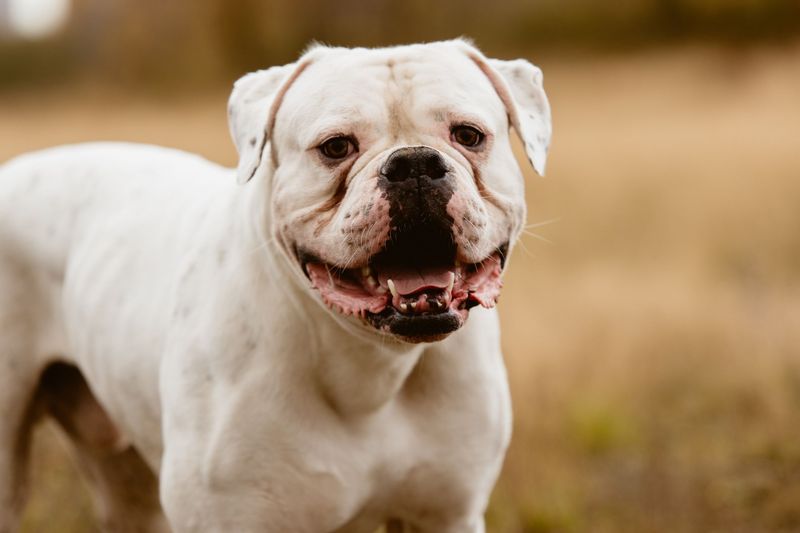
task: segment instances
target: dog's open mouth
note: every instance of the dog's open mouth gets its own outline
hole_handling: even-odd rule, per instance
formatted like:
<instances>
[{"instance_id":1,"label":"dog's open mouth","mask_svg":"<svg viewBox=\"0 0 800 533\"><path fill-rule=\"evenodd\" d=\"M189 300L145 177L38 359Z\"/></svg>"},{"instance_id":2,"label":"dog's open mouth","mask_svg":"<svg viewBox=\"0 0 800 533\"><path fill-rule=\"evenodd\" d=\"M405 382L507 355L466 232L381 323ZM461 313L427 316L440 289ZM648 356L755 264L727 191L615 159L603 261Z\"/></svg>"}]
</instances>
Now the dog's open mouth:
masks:
<instances>
[{"instance_id":1,"label":"dog's open mouth","mask_svg":"<svg viewBox=\"0 0 800 533\"><path fill-rule=\"evenodd\" d=\"M489 308L495 305L501 289L501 275L507 251L506 243L482 261L470 264L462 264L457 260L454 247L448 243L437 248L410 246L413 242L399 243L392 241L381 252L370 258L368 264L357 268L343 269L326 263L305 251L298 253L306 273L326 304L341 313L360 317L379 329L415 341L437 340L459 328L466 319L470 308L479 305Z\"/></svg>"}]
</instances>

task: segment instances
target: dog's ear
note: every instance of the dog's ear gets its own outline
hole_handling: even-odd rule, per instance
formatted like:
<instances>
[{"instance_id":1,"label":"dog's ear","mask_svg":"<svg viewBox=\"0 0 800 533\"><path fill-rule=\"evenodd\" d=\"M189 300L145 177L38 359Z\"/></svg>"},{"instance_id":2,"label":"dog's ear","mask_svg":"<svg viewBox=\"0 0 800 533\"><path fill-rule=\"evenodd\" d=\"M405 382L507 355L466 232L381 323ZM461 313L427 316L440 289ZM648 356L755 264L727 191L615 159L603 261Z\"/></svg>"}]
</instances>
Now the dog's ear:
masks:
<instances>
[{"instance_id":1,"label":"dog's ear","mask_svg":"<svg viewBox=\"0 0 800 533\"><path fill-rule=\"evenodd\" d=\"M523 141L528 159L538 174L544 175L547 156L552 134L551 111L543 85L543 75L540 69L526 60L520 59L510 61L491 59L488 64L498 74L506 85L508 97L504 99L513 126ZM496 91L500 79L495 82ZM502 99L504 93L498 90Z\"/></svg>"},{"instance_id":2,"label":"dog's ear","mask_svg":"<svg viewBox=\"0 0 800 533\"><path fill-rule=\"evenodd\" d=\"M552 132L551 115L549 103L543 87L543 76L540 69L526 60L520 59L508 61L504 60L488 59L479 51L468 43L462 43L467 54L484 73L488 77L505 106L511 123L524 143L527 157L538 174L544 175L548 150Z\"/></svg>"},{"instance_id":3,"label":"dog's ear","mask_svg":"<svg viewBox=\"0 0 800 533\"><path fill-rule=\"evenodd\" d=\"M243 185L252 178L262 161L264 152L272 131L276 114L285 93L291 84L308 64L308 60L271 68L250 73L236 81L228 103L228 115L230 132L239 155L239 161L237 169L237 181Z\"/></svg>"}]
</instances>

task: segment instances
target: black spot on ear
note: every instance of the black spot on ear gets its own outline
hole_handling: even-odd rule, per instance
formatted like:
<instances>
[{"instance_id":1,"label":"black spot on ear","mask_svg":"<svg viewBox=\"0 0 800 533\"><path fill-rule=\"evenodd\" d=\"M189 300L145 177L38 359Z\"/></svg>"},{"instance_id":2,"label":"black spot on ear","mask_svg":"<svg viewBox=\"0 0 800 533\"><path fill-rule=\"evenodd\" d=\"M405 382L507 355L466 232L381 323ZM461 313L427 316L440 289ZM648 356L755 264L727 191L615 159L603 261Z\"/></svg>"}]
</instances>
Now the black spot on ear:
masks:
<instances>
[{"instance_id":1,"label":"black spot on ear","mask_svg":"<svg viewBox=\"0 0 800 533\"><path fill-rule=\"evenodd\" d=\"M257 142L257 138L256 137L252 137L249 141L250 146L253 147L255 146Z\"/></svg>"}]
</instances>

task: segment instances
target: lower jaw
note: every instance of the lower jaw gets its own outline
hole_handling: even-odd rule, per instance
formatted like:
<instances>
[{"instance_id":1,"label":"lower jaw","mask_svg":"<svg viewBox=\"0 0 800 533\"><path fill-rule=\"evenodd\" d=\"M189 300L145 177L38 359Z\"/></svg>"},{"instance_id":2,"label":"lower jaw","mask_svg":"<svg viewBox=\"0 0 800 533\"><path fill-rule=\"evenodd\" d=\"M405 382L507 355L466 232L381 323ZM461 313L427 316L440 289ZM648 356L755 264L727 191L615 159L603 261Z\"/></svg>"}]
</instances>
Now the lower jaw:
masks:
<instances>
[{"instance_id":1,"label":"lower jaw","mask_svg":"<svg viewBox=\"0 0 800 533\"><path fill-rule=\"evenodd\" d=\"M461 327L466 320L468 311L451 309L435 314L413 315L405 315L390 307L380 313L367 315L366 320L374 327L379 330L396 336L408 342L416 343L425 342L434 342L443 339Z\"/></svg>"}]
</instances>

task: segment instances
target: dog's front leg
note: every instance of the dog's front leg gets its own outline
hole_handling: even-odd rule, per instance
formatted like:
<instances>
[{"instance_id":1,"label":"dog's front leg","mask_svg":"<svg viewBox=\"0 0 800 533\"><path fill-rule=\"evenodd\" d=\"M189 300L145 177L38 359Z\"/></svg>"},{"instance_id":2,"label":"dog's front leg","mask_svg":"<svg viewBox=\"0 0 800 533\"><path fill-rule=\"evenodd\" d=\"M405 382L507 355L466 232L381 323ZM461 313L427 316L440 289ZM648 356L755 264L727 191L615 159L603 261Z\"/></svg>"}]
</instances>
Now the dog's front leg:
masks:
<instances>
[{"instance_id":1,"label":"dog's front leg","mask_svg":"<svg viewBox=\"0 0 800 533\"><path fill-rule=\"evenodd\" d=\"M160 495L163 508L174 533L280 533L289 531L310 532L317 530L310 524L298 525L292 514L292 502L277 493L270 493L246 480L241 483L220 482L204 462L200 450L186 449L167 453L162 467ZM251 465L252 469L257 469L257 465ZM239 460L232 456L231 461Z\"/></svg>"},{"instance_id":2,"label":"dog's front leg","mask_svg":"<svg viewBox=\"0 0 800 533\"><path fill-rule=\"evenodd\" d=\"M308 480L297 466L272 462L269 457L281 456L281 449L265 445L266 454L240 454L235 441L241 435L231 435L226 447L228 456L218 455L214 450L194 448L177 448L169 444L162 464L161 485L161 499L163 508L174 533L200 532L205 533L324 533L336 530L352 513L352 505L342 503L349 497L342 486L323 477Z\"/></svg>"},{"instance_id":3,"label":"dog's front leg","mask_svg":"<svg viewBox=\"0 0 800 533\"><path fill-rule=\"evenodd\" d=\"M206 531L210 533L221 533L229 531L255 532L263 526L255 521L248 514L246 497L233 491L227 492L217 491L208 486L198 463L197 451L186 449L182 452L173 451L165 454L160 477L160 495L162 506L172 529L175 533L182 533ZM182 458L178 456L184 453L191 454Z\"/></svg>"},{"instance_id":4,"label":"dog's front leg","mask_svg":"<svg viewBox=\"0 0 800 533\"><path fill-rule=\"evenodd\" d=\"M267 398L275 388L254 379L252 384L238 383L236 387L201 387L196 380L183 381L198 372L189 368L184 374L170 382L171 391L164 391L164 448L160 470L160 493L162 506L174 533L202 532L207 533L322 533L333 531L350 517L357 504L358 495L344 484L337 459L325 455L323 447L308 449L318 438L304 438L305 419L294 415L281 417L274 413L277 400Z\"/></svg>"}]
</instances>

